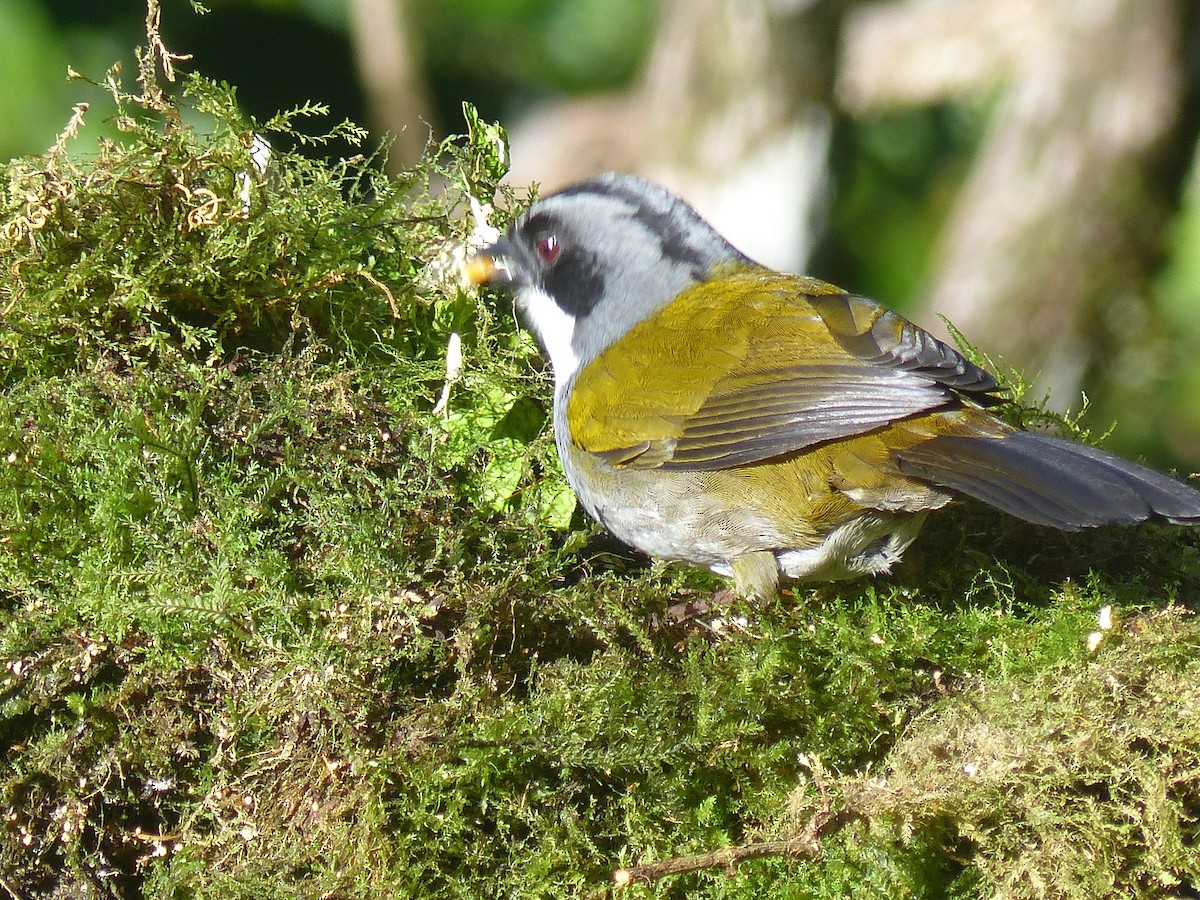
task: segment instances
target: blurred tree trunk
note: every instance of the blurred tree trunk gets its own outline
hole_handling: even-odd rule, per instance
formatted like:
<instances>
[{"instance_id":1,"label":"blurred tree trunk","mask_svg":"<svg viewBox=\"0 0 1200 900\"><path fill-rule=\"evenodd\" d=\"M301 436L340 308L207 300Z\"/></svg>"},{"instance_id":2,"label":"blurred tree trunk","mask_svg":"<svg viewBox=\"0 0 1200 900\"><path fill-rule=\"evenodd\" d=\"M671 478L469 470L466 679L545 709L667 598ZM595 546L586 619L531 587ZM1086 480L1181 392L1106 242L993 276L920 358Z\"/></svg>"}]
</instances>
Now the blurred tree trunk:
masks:
<instances>
[{"instance_id":1,"label":"blurred tree trunk","mask_svg":"<svg viewBox=\"0 0 1200 900\"><path fill-rule=\"evenodd\" d=\"M638 166L642 172L665 182L692 200L734 244L769 265L794 271L804 267L817 236L829 197L827 165L837 30L843 3L831 2L780 2L776 0L665 0L660 29L645 75L640 98L646 116L646 143Z\"/></svg>"},{"instance_id":2,"label":"blurred tree trunk","mask_svg":"<svg viewBox=\"0 0 1200 900\"><path fill-rule=\"evenodd\" d=\"M556 103L543 108L512 128L514 182L539 181L545 189L609 169L631 170L655 178L688 197L713 224L742 249L767 264L796 270L805 264L828 196L826 166L837 30L842 0L664 0L655 44L640 84L628 94Z\"/></svg>"},{"instance_id":3,"label":"blurred tree trunk","mask_svg":"<svg viewBox=\"0 0 1200 900\"><path fill-rule=\"evenodd\" d=\"M427 89L411 38L405 0L351 0L349 12L350 34L360 81L364 89L371 128L377 133L389 133L396 138L388 161L389 171L395 173L418 162L430 138L431 112Z\"/></svg>"},{"instance_id":4,"label":"blurred tree trunk","mask_svg":"<svg viewBox=\"0 0 1200 900\"><path fill-rule=\"evenodd\" d=\"M1052 393L1052 406L1063 408L1075 400L1085 380L1099 391L1144 391L1165 363L1156 348L1147 300L1150 277L1161 261L1167 220L1177 205L1196 124L1188 115L1187 40L1195 38L1191 0L902 0L860 6L846 19L838 88L841 101L852 114L996 93L985 139L947 224L925 299L927 325L935 312L943 314L969 338L1028 374L1040 373L1039 387Z\"/></svg>"}]
</instances>

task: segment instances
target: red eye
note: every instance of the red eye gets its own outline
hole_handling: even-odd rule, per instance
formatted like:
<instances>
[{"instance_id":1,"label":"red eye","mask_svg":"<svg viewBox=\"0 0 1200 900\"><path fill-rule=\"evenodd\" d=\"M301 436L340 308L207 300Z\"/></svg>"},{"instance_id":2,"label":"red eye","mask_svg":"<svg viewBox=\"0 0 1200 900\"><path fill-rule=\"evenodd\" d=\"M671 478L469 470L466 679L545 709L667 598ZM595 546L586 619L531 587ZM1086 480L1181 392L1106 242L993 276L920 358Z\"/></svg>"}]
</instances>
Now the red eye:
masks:
<instances>
[{"instance_id":1,"label":"red eye","mask_svg":"<svg viewBox=\"0 0 1200 900\"><path fill-rule=\"evenodd\" d=\"M537 240L535 247L537 254L543 262L549 265L555 263L560 251L560 246L557 238L553 235L545 235Z\"/></svg>"}]
</instances>

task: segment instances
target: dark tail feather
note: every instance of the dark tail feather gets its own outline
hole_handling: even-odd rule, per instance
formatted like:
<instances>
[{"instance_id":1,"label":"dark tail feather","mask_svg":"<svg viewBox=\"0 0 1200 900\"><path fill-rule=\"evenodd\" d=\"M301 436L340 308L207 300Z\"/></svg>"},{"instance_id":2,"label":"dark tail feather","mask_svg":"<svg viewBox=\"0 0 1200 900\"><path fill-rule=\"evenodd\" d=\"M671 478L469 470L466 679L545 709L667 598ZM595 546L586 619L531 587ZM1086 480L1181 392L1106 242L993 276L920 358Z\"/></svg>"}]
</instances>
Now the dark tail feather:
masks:
<instances>
[{"instance_id":1,"label":"dark tail feather","mask_svg":"<svg viewBox=\"0 0 1200 900\"><path fill-rule=\"evenodd\" d=\"M1070 530L1108 524L1132 524L1156 517L1178 525L1200 524L1200 493L1175 479L1094 448L1037 433L1017 431L1000 438L939 436L898 454L900 470L959 491L1030 522Z\"/></svg>"}]
</instances>

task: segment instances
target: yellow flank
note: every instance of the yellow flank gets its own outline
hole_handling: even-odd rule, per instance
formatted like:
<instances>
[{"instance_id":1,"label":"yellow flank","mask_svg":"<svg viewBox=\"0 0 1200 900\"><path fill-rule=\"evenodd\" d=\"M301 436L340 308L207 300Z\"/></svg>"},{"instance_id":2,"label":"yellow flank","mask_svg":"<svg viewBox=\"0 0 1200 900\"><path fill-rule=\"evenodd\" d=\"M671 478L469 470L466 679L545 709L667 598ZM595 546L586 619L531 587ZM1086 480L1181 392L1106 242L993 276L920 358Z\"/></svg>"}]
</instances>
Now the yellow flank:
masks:
<instances>
[{"instance_id":1,"label":"yellow flank","mask_svg":"<svg viewBox=\"0 0 1200 900\"><path fill-rule=\"evenodd\" d=\"M867 509L912 513L939 507L948 501L948 495L925 482L902 475L891 463L893 452L931 437L929 428L910 429L901 423L865 436L830 443L782 459L704 474L704 487L735 509L755 509L782 528L795 547L811 544L837 526L853 519ZM942 420L958 416L953 413L927 417ZM950 430L958 430L963 424L946 422Z\"/></svg>"}]
</instances>

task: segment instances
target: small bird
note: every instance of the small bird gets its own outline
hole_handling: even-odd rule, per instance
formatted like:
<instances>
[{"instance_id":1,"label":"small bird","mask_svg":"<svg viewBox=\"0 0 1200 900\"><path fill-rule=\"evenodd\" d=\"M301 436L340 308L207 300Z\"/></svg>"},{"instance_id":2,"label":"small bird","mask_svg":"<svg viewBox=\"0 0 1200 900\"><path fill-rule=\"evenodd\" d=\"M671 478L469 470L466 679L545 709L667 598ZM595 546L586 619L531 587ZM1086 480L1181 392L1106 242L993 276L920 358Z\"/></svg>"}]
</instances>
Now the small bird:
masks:
<instances>
[{"instance_id":1,"label":"small bird","mask_svg":"<svg viewBox=\"0 0 1200 900\"><path fill-rule=\"evenodd\" d=\"M927 514L964 493L1029 522L1067 530L1156 519L1179 525L1200 524L1200 493L1174 479L1091 447L1010 426L990 409L1002 401L998 380L949 346L882 305L813 278L772 271L740 253L681 199L655 183L627 175L609 174L578 183L534 202L497 242L467 262L467 279L511 291L519 314L549 357L554 374L553 423L563 470L584 508L617 538L655 558L691 563L732 578L739 595L763 597L775 595L780 579L835 580L888 573L917 535Z\"/></svg>"}]
</instances>

